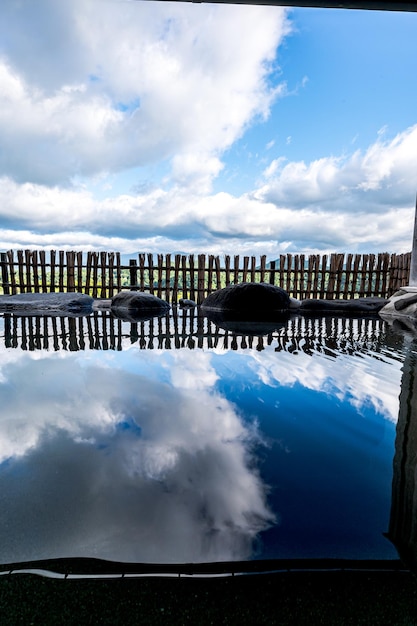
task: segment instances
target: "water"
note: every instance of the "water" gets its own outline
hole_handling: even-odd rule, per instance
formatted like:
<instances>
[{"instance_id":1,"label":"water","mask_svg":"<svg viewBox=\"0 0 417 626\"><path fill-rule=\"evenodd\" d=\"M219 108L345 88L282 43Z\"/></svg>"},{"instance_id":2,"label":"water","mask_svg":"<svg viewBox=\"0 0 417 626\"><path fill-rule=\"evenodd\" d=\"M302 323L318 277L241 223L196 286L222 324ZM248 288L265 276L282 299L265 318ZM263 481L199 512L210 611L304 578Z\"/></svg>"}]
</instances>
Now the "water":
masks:
<instances>
[{"instance_id":1,"label":"water","mask_svg":"<svg viewBox=\"0 0 417 626\"><path fill-rule=\"evenodd\" d=\"M236 337L192 313L135 324L114 320L104 313L81 319L1 317L0 327L0 564L15 563L54 558L91 557L129 563L194 563L286 559L398 559L397 547L401 542L407 556L416 543L406 518L415 514L412 472L416 462L401 432L410 433L415 347L412 338L395 332L382 320L291 320L265 337ZM397 430L398 415L407 425ZM404 473L404 458L412 469Z\"/></svg>"}]
</instances>

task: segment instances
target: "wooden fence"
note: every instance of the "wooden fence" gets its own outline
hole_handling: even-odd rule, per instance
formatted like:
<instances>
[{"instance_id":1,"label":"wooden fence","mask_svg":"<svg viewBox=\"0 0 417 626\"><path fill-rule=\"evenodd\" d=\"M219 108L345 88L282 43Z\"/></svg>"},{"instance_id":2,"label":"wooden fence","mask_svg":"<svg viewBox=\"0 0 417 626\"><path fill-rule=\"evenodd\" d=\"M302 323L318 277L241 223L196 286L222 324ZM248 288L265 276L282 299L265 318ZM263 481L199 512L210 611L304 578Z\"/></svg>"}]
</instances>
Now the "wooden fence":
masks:
<instances>
[{"instance_id":1,"label":"wooden fence","mask_svg":"<svg viewBox=\"0 0 417 626\"><path fill-rule=\"evenodd\" d=\"M62 291L86 293L96 298L110 298L122 289L132 289L149 292L175 305L180 298L189 298L200 304L209 293L230 284L245 282L266 282L280 286L292 296L301 299L313 298L344 299L365 296L388 297L409 281L411 253L399 254L382 253L378 254L282 255L275 261L267 263L266 256L226 256L222 259L218 256L201 254L197 255L139 254L122 265L120 252L99 252L51 251L11 250L0 254L0 293L11 294L30 292L51 292Z\"/></svg>"}]
</instances>

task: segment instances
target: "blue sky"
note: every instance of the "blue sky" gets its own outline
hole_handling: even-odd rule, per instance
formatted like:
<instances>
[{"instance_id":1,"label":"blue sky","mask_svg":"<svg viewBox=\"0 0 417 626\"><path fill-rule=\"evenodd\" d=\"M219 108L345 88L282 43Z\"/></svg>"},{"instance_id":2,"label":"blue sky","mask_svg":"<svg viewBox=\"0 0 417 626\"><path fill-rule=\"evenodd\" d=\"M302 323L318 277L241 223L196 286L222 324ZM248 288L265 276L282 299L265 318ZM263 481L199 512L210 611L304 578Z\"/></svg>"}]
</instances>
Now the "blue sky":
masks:
<instances>
[{"instance_id":1,"label":"blue sky","mask_svg":"<svg viewBox=\"0 0 417 626\"><path fill-rule=\"evenodd\" d=\"M77 0L67 3L3 0L1 9L0 34L0 248L53 248L157 252L266 254L271 259L284 252L405 252L410 249L417 181L417 85L415 79L417 52L417 13L346 10L110 0Z\"/></svg>"}]
</instances>

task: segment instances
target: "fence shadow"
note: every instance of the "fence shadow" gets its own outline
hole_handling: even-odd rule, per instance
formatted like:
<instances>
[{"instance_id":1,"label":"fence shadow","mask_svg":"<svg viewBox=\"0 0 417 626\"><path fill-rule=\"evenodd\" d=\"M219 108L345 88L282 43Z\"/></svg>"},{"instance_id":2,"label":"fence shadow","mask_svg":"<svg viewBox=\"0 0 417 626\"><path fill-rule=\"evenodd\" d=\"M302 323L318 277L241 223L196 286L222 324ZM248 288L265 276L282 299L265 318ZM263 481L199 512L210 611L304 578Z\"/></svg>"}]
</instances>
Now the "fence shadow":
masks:
<instances>
[{"instance_id":1,"label":"fence shadow","mask_svg":"<svg viewBox=\"0 0 417 626\"><path fill-rule=\"evenodd\" d=\"M115 318L109 311L99 311L83 317L21 316L7 313L0 317L0 346L28 351L47 350L51 351L108 350L120 351L133 345L142 350L176 350L180 349L253 350L262 351L266 348L293 353L302 352L311 355L317 351L332 357L338 354L351 354L366 350L373 350L377 352L394 340L388 324L379 318L308 317L294 316L288 318L285 323L279 321L276 328L264 334L239 334L217 326L203 315L199 308L190 310L173 308L167 315L140 322L128 322Z\"/></svg>"}]
</instances>

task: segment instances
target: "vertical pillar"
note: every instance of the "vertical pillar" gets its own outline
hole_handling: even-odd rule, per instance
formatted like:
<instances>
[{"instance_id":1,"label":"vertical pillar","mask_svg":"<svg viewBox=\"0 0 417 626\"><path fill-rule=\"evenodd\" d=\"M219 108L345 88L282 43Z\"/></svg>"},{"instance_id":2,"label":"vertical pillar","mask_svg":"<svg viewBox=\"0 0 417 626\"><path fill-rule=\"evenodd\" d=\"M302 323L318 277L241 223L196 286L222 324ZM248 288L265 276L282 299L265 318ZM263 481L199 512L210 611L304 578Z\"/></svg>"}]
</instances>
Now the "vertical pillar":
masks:
<instances>
[{"instance_id":1,"label":"vertical pillar","mask_svg":"<svg viewBox=\"0 0 417 626\"><path fill-rule=\"evenodd\" d=\"M406 351L404 362L399 403L399 415L396 432L395 453L393 466L392 498L389 531L387 535L396 548L405 565L416 571L417 565L417 426L417 338L415 337L406 345L407 339L404 340Z\"/></svg>"},{"instance_id":2,"label":"vertical pillar","mask_svg":"<svg viewBox=\"0 0 417 626\"><path fill-rule=\"evenodd\" d=\"M416 204L414 224L414 228L412 246L411 261L409 282L409 286L417 288L417 196L416 198Z\"/></svg>"}]
</instances>

